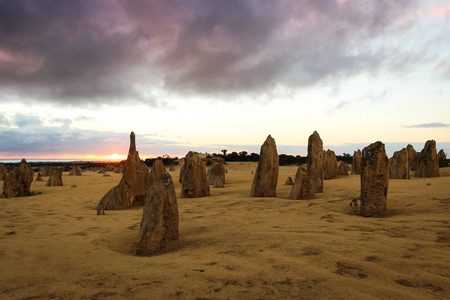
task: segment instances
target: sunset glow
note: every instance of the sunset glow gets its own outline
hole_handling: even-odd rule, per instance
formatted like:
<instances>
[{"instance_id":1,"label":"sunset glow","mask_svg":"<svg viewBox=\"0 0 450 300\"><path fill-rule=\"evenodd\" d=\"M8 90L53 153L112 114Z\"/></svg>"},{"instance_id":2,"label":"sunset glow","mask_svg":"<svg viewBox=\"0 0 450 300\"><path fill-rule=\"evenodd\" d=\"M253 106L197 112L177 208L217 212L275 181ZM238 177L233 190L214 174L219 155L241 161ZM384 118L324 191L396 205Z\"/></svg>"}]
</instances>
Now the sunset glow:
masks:
<instances>
[{"instance_id":1,"label":"sunset glow","mask_svg":"<svg viewBox=\"0 0 450 300\"><path fill-rule=\"evenodd\" d=\"M104 157L104 159L111 160L124 160L128 157L126 155L122 155L114 153L114 154L107 156Z\"/></svg>"}]
</instances>

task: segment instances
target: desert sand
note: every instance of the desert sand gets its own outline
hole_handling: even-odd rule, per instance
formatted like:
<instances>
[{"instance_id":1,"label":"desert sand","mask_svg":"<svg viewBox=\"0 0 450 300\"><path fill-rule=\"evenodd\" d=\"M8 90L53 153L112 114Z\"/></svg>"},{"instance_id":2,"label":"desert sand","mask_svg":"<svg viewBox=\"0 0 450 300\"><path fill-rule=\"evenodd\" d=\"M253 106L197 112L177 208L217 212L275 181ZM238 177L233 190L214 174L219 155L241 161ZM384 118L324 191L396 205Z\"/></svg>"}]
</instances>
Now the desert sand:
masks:
<instances>
[{"instance_id":1,"label":"desert sand","mask_svg":"<svg viewBox=\"0 0 450 300\"><path fill-rule=\"evenodd\" d=\"M113 173L108 177L89 171L80 176L63 175L64 187L45 187L46 180L32 183L32 190L43 194L20 198L0 199L0 299L287 299L450 299L450 168L440 168L441 177L390 180L386 212L383 216L367 218L354 215L349 205L351 199L359 196L360 176L352 175L325 181L324 192L309 200L288 200L291 187L283 184L288 176L294 178L297 166L280 167L276 198L249 198L256 163L226 163L228 171L225 188L211 188L211 196L202 198L180 198L179 166L171 174L176 184L180 217L180 240L170 242L168 247L159 255L150 257L133 256L133 245L137 240L143 207L108 212L97 217L95 207L106 192L120 181L122 175ZM4 234L11 230L16 232L11 235Z\"/></svg>"}]
</instances>

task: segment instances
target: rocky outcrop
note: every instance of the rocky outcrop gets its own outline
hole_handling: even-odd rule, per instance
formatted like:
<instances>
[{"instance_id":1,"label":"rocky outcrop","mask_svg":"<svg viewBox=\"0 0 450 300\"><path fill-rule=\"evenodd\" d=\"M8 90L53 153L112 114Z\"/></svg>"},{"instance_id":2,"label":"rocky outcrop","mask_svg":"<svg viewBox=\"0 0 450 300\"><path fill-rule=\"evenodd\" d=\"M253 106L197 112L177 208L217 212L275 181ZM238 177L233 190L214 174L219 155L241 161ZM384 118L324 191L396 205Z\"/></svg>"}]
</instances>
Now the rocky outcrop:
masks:
<instances>
[{"instance_id":1,"label":"rocky outcrop","mask_svg":"<svg viewBox=\"0 0 450 300\"><path fill-rule=\"evenodd\" d=\"M136 148L134 131L130 133L130 146L127 159L124 163L124 171L121 180L118 185L114 187L106 193L100 201L97 207L97 214L101 214L105 210L124 209L138 204L142 206L145 202L146 196L150 186L150 181L149 170L143 161L140 160L139 154Z\"/></svg>"},{"instance_id":2,"label":"rocky outcrop","mask_svg":"<svg viewBox=\"0 0 450 300\"><path fill-rule=\"evenodd\" d=\"M0 164L0 180L4 180L4 178L7 173L7 169L5 165L4 164Z\"/></svg>"},{"instance_id":3,"label":"rocky outcrop","mask_svg":"<svg viewBox=\"0 0 450 300\"><path fill-rule=\"evenodd\" d=\"M408 165L411 171L415 171L417 168L418 164L418 160L419 154L414 148L411 144L408 144L406 148L407 149L408 157Z\"/></svg>"},{"instance_id":4,"label":"rocky outcrop","mask_svg":"<svg viewBox=\"0 0 450 300\"><path fill-rule=\"evenodd\" d=\"M290 176L286 179L285 184L286 185L293 185L294 183L291 177Z\"/></svg>"},{"instance_id":5,"label":"rocky outcrop","mask_svg":"<svg viewBox=\"0 0 450 300\"><path fill-rule=\"evenodd\" d=\"M43 181L42 175L39 171L36 178L36 181Z\"/></svg>"},{"instance_id":6,"label":"rocky outcrop","mask_svg":"<svg viewBox=\"0 0 450 300\"><path fill-rule=\"evenodd\" d=\"M160 159L156 159L151 168L149 178L150 176L150 182L149 186L151 187L154 183L158 182L163 174L166 173L166 170L164 166L163 161Z\"/></svg>"},{"instance_id":7,"label":"rocky outcrop","mask_svg":"<svg viewBox=\"0 0 450 300\"><path fill-rule=\"evenodd\" d=\"M260 156L257 168L254 177L250 195L252 197L276 197L276 190L278 178L279 168L279 157L277 151L275 140L269 135L261 147L260 152Z\"/></svg>"},{"instance_id":8,"label":"rocky outcrop","mask_svg":"<svg viewBox=\"0 0 450 300\"><path fill-rule=\"evenodd\" d=\"M294 183L291 190L289 197L289 199L293 200L308 199L314 197L314 191L307 171L303 166L299 166L294 180Z\"/></svg>"},{"instance_id":9,"label":"rocky outcrop","mask_svg":"<svg viewBox=\"0 0 450 300\"><path fill-rule=\"evenodd\" d=\"M361 200L360 215L367 217L382 213L386 210L386 201L388 192L389 176L389 160L386 155L384 143L378 141L364 148L362 152L361 167Z\"/></svg>"},{"instance_id":10,"label":"rocky outcrop","mask_svg":"<svg viewBox=\"0 0 450 300\"><path fill-rule=\"evenodd\" d=\"M222 163L218 163L218 164L212 167L211 168L209 171L209 183L210 185L214 185L214 183L217 177L221 177L222 181L222 184L225 184L225 169L223 164Z\"/></svg>"},{"instance_id":11,"label":"rocky outcrop","mask_svg":"<svg viewBox=\"0 0 450 300\"><path fill-rule=\"evenodd\" d=\"M182 185L181 190L181 198L193 198L209 196L210 195L210 191L205 169L199 156L195 152L191 151L186 155L184 168L181 172L181 181Z\"/></svg>"},{"instance_id":12,"label":"rocky outcrop","mask_svg":"<svg viewBox=\"0 0 450 300\"><path fill-rule=\"evenodd\" d=\"M41 172L42 176L46 176L44 177L50 176L52 168L49 166L44 166L40 168L41 170Z\"/></svg>"},{"instance_id":13,"label":"rocky outcrop","mask_svg":"<svg viewBox=\"0 0 450 300\"><path fill-rule=\"evenodd\" d=\"M70 170L69 176L80 176L82 175L81 168L79 165L75 165L75 163L72 167L71 172Z\"/></svg>"},{"instance_id":14,"label":"rocky outcrop","mask_svg":"<svg viewBox=\"0 0 450 300\"><path fill-rule=\"evenodd\" d=\"M62 169L60 168L53 168L51 172L50 176L46 184L46 186L63 186L62 173Z\"/></svg>"},{"instance_id":15,"label":"rocky outcrop","mask_svg":"<svg viewBox=\"0 0 450 300\"><path fill-rule=\"evenodd\" d=\"M213 188L223 188L225 187L222 179L220 176L217 176L217 178L216 176L213 184Z\"/></svg>"},{"instance_id":16,"label":"rocky outcrop","mask_svg":"<svg viewBox=\"0 0 450 300\"><path fill-rule=\"evenodd\" d=\"M349 173L350 169L347 163L343 162L344 161L339 161L338 164L338 175L350 176L349 175Z\"/></svg>"},{"instance_id":17,"label":"rocky outcrop","mask_svg":"<svg viewBox=\"0 0 450 300\"><path fill-rule=\"evenodd\" d=\"M448 167L448 164L446 155L443 149L441 149L438 153L438 157L439 167Z\"/></svg>"},{"instance_id":18,"label":"rocky outcrop","mask_svg":"<svg viewBox=\"0 0 450 300\"><path fill-rule=\"evenodd\" d=\"M307 170L310 176L310 180L312 184L313 190L315 193L319 193L323 192L324 171L323 162L323 143L317 131L314 131L312 135L308 139L308 145L307 166Z\"/></svg>"},{"instance_id":19,"label":"rocky outcrop","mask_svg":"<svg viewBox=\"0 0 450 300\"><path fill-rule=\"evenodd\" d=\"M19 197L26 196L31 194L30 190L33 179L33 170L31 166L23 158L19 165L6 174L4 178L3 190L2 197L5 198Z\"/></svg>"},{"instance_id":20,"label":"rocky outcrop","mask_svg":"<svg viewBox=\"0 0 450 300\"><path fill-rule=\"evenodd\" d=\"M418 165L417 169L415 173L415 177L440 177L439 169L439 165L437 152L436 147L436 142L433 140L428 140L425 145L424 148L419 155L418 160Z\"/></svg>"},{"instance_id":21,"label":"rocky outcrop","mask_svg":"<svg viewBox=\"0 0 450 300\"><path fill-rule=\"evenodd\" d=\"M356 151L354 151L352 164L351 173L353 175L360 175L361 173L361 155L362 157L361 150L359 149Z\"/></svg>"},{"instance_id":22,"label":"rocky outcrop","mask_svg":"<svg viewBox=\"0 0 450 300\"><path fill-rule=\"evenodd\" d=\"M336 156L334 151L328 149L327 151L323 150L323 157L324 175L324 179L326 180L331 179L337 177L338 173L338 165Z\"/></svg>"},{"instance_id":23,"label":"rocky outcrop","mask_svg":"<svg viewBox=\"0 0 450 300\"><path fill-rule=\"evenodd\" d=\"M390 163L390 179L410 179L410 169L408 163L408 152L406 148L403 148L402 150L394 152L393 157L391 157L389 161Z\"/></svg>"},{"instance_id":24,"label":"rocky outcrop","mask_svg":"<svg viewBox=\"0 0 450 300\"><path fill-rule=\"evenodd\" d=\"M135 255L147 256L156 254L165 248L169 241L178 239L179 235L179 224L178 205L173 181L171 177L168 173L163 173L160 180L152 185L147 195L139 232L138 240L135 247Z\"/></svg>"}]
</instances>

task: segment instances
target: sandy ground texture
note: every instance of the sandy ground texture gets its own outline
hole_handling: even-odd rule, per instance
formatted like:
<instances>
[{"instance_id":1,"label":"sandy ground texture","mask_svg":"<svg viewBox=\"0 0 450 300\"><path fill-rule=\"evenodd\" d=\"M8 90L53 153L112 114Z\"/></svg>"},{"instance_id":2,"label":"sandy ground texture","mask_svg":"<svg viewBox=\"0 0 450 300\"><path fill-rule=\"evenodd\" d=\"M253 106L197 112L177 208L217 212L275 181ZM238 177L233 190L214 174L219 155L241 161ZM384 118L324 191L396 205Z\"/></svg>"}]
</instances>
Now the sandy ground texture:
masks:
<instances>
[{"instance_id":1,"label":"sandy ground texture","mask_svg":"<svg viewBox=\"0 0 450 300\"><path fill-rule=\"evenodd\" d=\"M121 174L111 173L110 178L90 171L78 176L63 175L64 187L46 187L44 182L33 182L32 190L43 194L22 198L0 199L0 280L0 299L297 299L450 299L450 168L441 169L441 177L390 181L386 215L380 217L364 218L353 214L349 204L352 198L359 196L360 176L343 176L325 181L324 192L309 200L287 200L291 187L284 185L286 178L295 176L296 167L281 167L276 198L249 198L255 163L227 163L226 188L211 188L211 197L191 199L178 199L180 218L180 239L172 242L160 255L149 257L133 256L133 245L137 240L143 207L117 211L106 211L106 215L97 217L95 207L103 195L120 180ZM171 173L176 183L177 196L180 192L179 166ZM16 231L7 236L6 231Z\"/></svg>"}]
</instances>

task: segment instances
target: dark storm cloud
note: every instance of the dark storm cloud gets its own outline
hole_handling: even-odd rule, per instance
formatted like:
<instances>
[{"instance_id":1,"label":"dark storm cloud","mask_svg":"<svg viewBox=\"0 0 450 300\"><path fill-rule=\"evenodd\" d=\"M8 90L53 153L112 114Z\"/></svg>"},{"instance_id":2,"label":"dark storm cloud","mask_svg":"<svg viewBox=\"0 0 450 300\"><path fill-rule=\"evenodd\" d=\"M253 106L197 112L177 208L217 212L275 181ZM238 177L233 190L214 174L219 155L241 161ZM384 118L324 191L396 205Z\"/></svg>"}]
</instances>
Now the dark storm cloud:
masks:
<instances>
[{"instance_id":1,"label":"dark storm cloud","mask_svg":"<svg viewBox=\"0 0 450 300\"><path fill-rule=\"evenodd\" d=\"M0 88L4 93L13 94L32 100L75 104L84 103L99 103L112 104L131 99L158 106L162 104L158 97L161 92L213 96L233 96L269 93L276 88L295 88L311 85L326 79L351 75L364 71L370 71L402 60L402 54L378 39L385 33L394 33L399 27L409 25L404 21L416 8L416 1L357 1L307 0L263 1L241 0L217 1L143 1L70 0L14 1L0 0Z\"/></svg>"},{"instance_id":2,"label":"dark storm cloud","mask_svg":"<svg viewBox=\"0 0 450 300\"><path fill-rule=\"evenodd\" d=\"M450 124L448 124L440 122L433 122L429 123L425 123L410 125L406 127L410 128L437 128L450 127Z\"/></svg>"}]
</instances>

